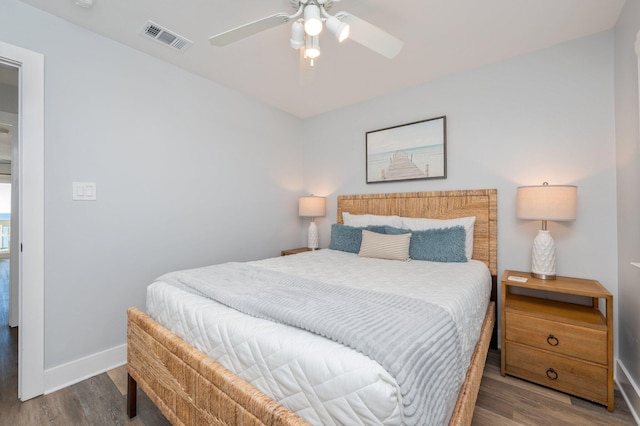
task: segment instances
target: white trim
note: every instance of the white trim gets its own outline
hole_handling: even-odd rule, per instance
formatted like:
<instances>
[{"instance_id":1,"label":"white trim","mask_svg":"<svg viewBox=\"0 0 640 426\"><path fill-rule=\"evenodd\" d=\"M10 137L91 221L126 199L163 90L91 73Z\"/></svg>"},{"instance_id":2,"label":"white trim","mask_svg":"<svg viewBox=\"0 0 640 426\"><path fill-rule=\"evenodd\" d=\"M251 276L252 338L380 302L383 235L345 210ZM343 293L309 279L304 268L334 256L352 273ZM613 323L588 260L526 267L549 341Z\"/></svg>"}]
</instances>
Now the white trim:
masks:
<instances>
[{"instance_id":1,"label":"white trim","mask_svg":"<svg viewBox=\"0 0 640 426\"><path fill-rule=\"evenodd\" d=\"M639 101L640 99L640 31L638 31L635 43L635 51L638 58L637 62L638 66L637 67L638 77L638 81ZM639 125L639 132L640 130L640 123Z\"/></svg>"},{"instance_id":2,"label":"white trim","mask_svg":"<svg viewBox=\"0 0 640 426\"><path fill-rule=\"evenodd\" d=\"M617 370L615 375L616 377L616 383L621 392L622 395L627 404L632 415L637 424L640 425L640 387L634 381L622 362L618 359L616 363Z\"/></svg>"},{"instance_id":3,"label":"white trim","mask_svg":"<svg viewBox=\"0 0 640 426\"><path fill-rule=\"evenodd\" d=\"M55 391L80 382L94 376L126 364L127 360L127 345L124 344L119 346L49 369L44 371L45 394L51 393Z\"/></svg>"},{"instance_id":4,"label":"white trim","mask_svg":"<svg viewBox=\"0 0 640 426\"><path fill-rule=\"evenodd\" d=\"M20 69L19 120L19 191L19 212L20 218L19 241L24 247L19 256L19 269L20 291L19 297L18 388L18 397L23 401L42 394L44 390L44 55L5 43L0 41L0 60L16 65Z\"/></svg>"}]
</instances>

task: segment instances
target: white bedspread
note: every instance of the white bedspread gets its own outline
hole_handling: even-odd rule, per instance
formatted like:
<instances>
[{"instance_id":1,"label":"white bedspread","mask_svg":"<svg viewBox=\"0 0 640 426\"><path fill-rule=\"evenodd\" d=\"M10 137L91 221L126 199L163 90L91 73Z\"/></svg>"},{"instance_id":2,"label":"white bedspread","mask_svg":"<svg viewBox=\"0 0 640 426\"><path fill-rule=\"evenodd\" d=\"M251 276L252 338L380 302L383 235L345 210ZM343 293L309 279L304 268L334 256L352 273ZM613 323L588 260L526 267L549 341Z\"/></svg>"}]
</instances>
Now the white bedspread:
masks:
<instances>
[{"instance_id":1,"label":"white bedspread","mask_svg":"<svg viewBox=\"0 0 640 426\"><path fill-rule=\"evenodd\" d=\"M400 393L396 382L380 365L354 350L299 329L247 316L203 297L157 281L148 288L147 308L150 315L166 327L311 423L320 425L345 424L402 424ZM467 263L400 262L359 257L353 254L329 250L319 251L252 262L262 267L333 284L339 284L425 299L440 306L451 314L462 338L463 362L468 365L486 310L490 292L490 275L485 265L474 261Z\"/></svg>"}]
</instances>

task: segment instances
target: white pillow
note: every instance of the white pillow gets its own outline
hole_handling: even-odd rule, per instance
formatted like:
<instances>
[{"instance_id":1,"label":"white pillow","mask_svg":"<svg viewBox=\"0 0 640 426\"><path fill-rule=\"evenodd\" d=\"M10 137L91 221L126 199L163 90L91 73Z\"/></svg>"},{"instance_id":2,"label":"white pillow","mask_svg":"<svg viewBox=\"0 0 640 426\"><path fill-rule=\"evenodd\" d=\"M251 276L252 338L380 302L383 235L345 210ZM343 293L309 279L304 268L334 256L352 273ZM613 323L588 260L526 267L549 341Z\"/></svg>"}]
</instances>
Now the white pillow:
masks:
<instances>
[{"instance_id":1,"label":"white pillow","mask_svg":"<svg viewBox=\"0 0 640 426\"><path fill-rule=\"evenodd\" d=\"M415 231L447 228L455 226L463 226L466 234L465 239L465 256L470 260L473 254L473 242L474 226L476 218L475 216L452 219L447 219L415 218L411 218L403 217L401 228Z\"/></svg>"},{"instance_id":2,"label":"white pillow","mask_svg":"<svg viewBox=\"0 0 640 426\"><path fill-rule=\"evenodd\" d=\"M390 216L366 214L358 215L351 214L347 212L343 212L342 215L344 225L355 227L364 227L372 225L379 226L391 226L401 228L402 226L402 218L398 216Z\"/></svg>"},{"instance_id":3,"label":"white pillow","mask_svg":"<svg viewBox=\"0 0 640 426\"><path fill-rule=\"evenodd\" d=\"M362 241L359 253L359 256L364 257L405 261L409 259L409 250L411 233L399 234L382 234L364 230L362 232Z\"/></svg>"}]
</instances>

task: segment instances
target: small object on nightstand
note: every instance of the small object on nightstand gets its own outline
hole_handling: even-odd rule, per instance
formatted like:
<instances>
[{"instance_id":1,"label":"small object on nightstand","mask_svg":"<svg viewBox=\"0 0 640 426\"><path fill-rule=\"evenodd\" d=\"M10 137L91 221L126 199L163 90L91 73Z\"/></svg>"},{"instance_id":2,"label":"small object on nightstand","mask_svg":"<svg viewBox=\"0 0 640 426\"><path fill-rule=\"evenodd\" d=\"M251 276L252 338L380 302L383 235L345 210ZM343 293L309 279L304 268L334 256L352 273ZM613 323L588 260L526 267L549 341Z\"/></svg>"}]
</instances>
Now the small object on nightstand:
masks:
<instances>
[{"instance_id":1,"label":"small object on nightstand","mask_svg":"<svg viewBox=\"0 0 640 426\"><path fill-rule=\"evenodd\" d=\"M501 375L507 374L602 404L610 411L614 411L613 352L613 296L597 280L557 277L554 282L532 277L525 282L513 281L512 277L529 275L525 272L505 271L502 280L501 305ZM538 297L538 290L559 295L583 296L590 299L590 305L578 304ZM604 299L606 312L601 312L599 308L600 299Z\"/></svg>"},{"instance_id":2,"label":"small object on nightstand","mask_svg":"<svg viewBox=\"0 0 640 426\"><path fill-rule=\"evenodd\" d=\"M519 276L509 276L508 275L507 280L512 281L523 283L526 283L528 280L528 278Z\"/></svg>"},{"instance_id":3,"label":"small object on nightstand","mask_svg":"<svg viewBox=\"0 0 640 426\"><path fill-rule=\"evenodd\" d=\"M284 250L281 251L281 256L293 255L296 254L310 251L314 251L313 250L307 247L302 247L300 248L299 248Z\"/></svg>"}]
</instances>

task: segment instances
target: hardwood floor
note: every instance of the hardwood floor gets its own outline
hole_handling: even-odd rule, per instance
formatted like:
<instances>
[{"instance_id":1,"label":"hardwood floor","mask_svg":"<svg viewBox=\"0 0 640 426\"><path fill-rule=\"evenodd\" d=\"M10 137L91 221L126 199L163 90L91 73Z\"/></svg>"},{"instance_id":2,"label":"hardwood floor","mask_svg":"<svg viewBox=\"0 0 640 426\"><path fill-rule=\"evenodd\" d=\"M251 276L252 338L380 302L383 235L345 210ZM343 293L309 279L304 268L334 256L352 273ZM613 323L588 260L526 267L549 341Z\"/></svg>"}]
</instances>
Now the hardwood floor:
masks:
<instances>
[{"instance_id":1,"label":"hardwood floor","mask_svg":"<svg viewBox=\"0 0 640 426\"><path fill-rule=\"evenodd\" d=\"M61 390L21 403L17 398L17 330L8 327L8 276L5 272L9 265L0 260L0 426L43 426L47 425L102 426L120 425L157 426L170 425L167 421L140 389L138 393L137 416L130 421L126 414L126 366L120 367ZM616 410L610 414L605 407L557 392L518 379L500 376L500 352L491 350L488 357L472 424L476 426L517 425L543 425L547 426L574 425L586 426L593 425L635 425L634 420L619 392L615 394Z\"/></svg>"},{"instance_id":2,"label":"hardwood floor","mask_svg":"<svg viewBox=\"0 0 640 426\"><path fill-rule=\"evenodd\" d=\"M636 424L620 392L616 388L614 397L615 403L615 410L612 414L607 411L606 407L512 377L501 377L500 372L500 351L490 350L487 359L472 423L474 426L517 425L542 425L549 426L574 425L587 426L632 425Z\"/></svg>"},{"instance_id":3,"label":"hardwood floor","mask_svg":"<svg viewBox=\"0 0 640 426\"><path fill-rule=\"evenodd\" d=\"M38 397L22 403L17 398L17 368L18 336L17 329L8 327L8 261L0 260L0 426L69 426L100 426L122 425L153 426L170 425L143 392L138 392L138 416L130 421L126 413L126 371L125 367L101 374L74 385L50 394Z\"/></svg>"}]
</instances>

